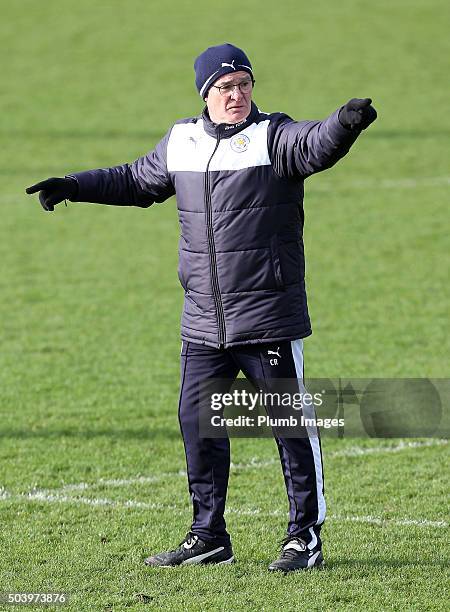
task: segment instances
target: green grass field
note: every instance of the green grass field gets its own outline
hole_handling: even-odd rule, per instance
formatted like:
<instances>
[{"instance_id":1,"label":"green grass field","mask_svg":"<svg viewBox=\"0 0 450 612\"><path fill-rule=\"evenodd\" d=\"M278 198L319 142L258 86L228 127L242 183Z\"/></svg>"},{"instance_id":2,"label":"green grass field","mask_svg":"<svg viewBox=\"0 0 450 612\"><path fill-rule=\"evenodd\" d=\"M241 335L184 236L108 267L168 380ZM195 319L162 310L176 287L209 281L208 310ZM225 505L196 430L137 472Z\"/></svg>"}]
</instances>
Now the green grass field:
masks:
<instances>
[{"instance_id":1,"label":"green grass field","mask_svg":"<svg viewBox=\"0 0 450 612\"><path fill-rule=\"evenodd\" d=\"M233 440L228 522L238 560L234 566L149 570L141 564L145 555L181 542L191 521L183 448L177 421L179 324L182 295L176 272L178 224L174 199L146 210L71 204L47 215L24 188L49 176L131 161L151 148L175 119L199 113L202 105L193 84L193 58L208 45L229 41L248 50L257 79L254 99L263 111L284 111L297 118L323 118L352 97L372 96L380 117L337 167L306 182L307 281L314 335L305 342L305 367L309 377L449 377L449 286L448 135L448 3L440 0L269 2L228 2L225 7L176 0L165 5L141 0L40 0L1 1L2 90L0 96L2 241L0 385L0 591L69 592L71 611L172 610L448 610L448 447L443 440L324 440L324 459L329 518L323 532L327 566L323 571L285 576L268 574L266 566L276 555L285 527L287 505L272 440Z\"/></svg>"}]
</instances>

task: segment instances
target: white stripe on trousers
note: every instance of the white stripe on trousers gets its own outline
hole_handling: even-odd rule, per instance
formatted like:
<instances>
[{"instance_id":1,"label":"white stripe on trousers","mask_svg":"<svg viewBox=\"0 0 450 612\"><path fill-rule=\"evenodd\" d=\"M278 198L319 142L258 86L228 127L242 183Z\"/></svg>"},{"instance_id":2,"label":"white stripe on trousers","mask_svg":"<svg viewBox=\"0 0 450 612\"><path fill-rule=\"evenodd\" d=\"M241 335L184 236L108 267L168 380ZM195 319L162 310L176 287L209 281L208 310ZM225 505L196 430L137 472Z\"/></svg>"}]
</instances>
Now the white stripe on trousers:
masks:
<instances>
[{"instance_id":1,"label":"white stripe on trousers","mask_svg":"<svg viewBox=\"0 0 450 612\"><path fill-rule=\"evenodd\" d=\"M306 428L313 455L316 480L316 486L318 509L318 516L315 524L320 525L324 522L326 514L326 505L323 490L323 475L321 453L319 439L319 435L316 427L307 425ZM303 339L291 341L292 351L300 393L305 393L303 374ZM306 419L316 419L314 406L311 404L307 406L302 406L303 414ZM312 549L317 543L317 538L312 527L310 530L312 540L307 547Z\"/></svg>"}]
</instances>

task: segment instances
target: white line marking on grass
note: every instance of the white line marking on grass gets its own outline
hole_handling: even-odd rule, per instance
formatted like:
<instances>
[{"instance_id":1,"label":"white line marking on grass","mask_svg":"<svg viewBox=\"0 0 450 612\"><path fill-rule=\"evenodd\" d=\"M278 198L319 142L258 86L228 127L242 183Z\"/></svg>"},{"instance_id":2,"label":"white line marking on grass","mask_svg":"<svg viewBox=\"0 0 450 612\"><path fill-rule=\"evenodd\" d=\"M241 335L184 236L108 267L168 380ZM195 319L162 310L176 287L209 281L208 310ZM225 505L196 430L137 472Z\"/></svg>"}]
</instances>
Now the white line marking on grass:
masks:
<instances>
[{"instance_id":1,"label":"white line marking on grass","mask_svg":"<svg viewBox=\"0 0 450 612\"><path fill-rule=\"evenodd\" d=\"M324 451L324 458L356 457L374 454L393 453L399 452L405 450L427 447L443 446L448 444L448 440L444 439L431 439L426 441L414 442L404 442L402 441L397 444L388 446L364 447L358 446L354 446L335 451ZM256 468L262 468L274 464L280 463L278 458L273 458L266 460L259 461L258 459L254 458L247 463L231 463L231 468L241 470Z\"/></svg>"},{"instance_id":2,"label":"white line marking on grass","mask_svg":"<svg viewBox=\"0 0 450 612\"><path fill-rule=\"evenodd\" d=\"M66 503L76 505L86 505L94 507L105 507L170 511L171 515L184 516L191 511L190 507L171 504L141 502L134 500L120 501L104 498L74 497L52 493L44 490L15 495L10 494L3 490L1 491L7 495L0 496L0 501L4 499L10 499L51 503ZM384 526L407 526L441 528L448 528L448 523L442 520L436 521L425 519L411 519L407 518L393 519L385 519L373 516L329 515L326 520L336 522L354 522ZM263 518L268 517L288 516L286 510L277 509L272 511L266 511L258 507L245 509L228 507L225 513L241 516L258 516Z\"/></svg>"},{"instance_id":3,"label":"white line marking on grass","mask_svg":"<svg viewBox=\"0 0 450 612\"><path fill-rule=\"evenodd\" d=\"M425 519L410 519L406 518L396 519L386 519L379 517L370 516L332 515L326 516L326 521L343 522L355 522L373 524L382 526L387 525L410 526L444 528L448 528L448 523L442 520L436 521ZM261 508L247 509L242 509L228 508L227 513L246 516L286 516L288 515L284 510L279 510L264 512Z\"/></svg>"},{"instance_id":4,"label":"white line marking on grass","mask_svg":"<svg viewBox=\"0 0 450 612\"><path fill-rule=\"evenodd\" d=\"M328 453L324 452L325 459L328 457L332 458L339 457L355 457L373 454L390 453L395 453L405 450L428 447L443 446L448 444L448 440L444 439L431 439L423 442L404 442L402 441L395 445L391 446L369 447L351 447L337 451L332 451Z\"/></svg>"},{"instance_id":5,"label":"white line marking on grass","mask_svg":"<svg viewBox=\"0 0 450 612\"><path fill-rule=\"evenodd\" d=\"M402 452L400 451L426 447L447 445L448 440L442 439L431 439L423 442L404 442L402 441L395 445L389 446L367 447L353 446L342 450L326 452L324 453L325 461L329 458L352 457L358 457L367 455ZM80 490L87 490L101 486L114 487L126 486L136 484L149 484L163 481L169 478L180 477L186 477L186 470L179 470L175 472L164 472L159 474L147 476L139 476L127 479L100 479L92 483L86 483L84 482L64 485L57 489L53 489L53 492L57 493ZM259 469L273 465L279 465L279 458L272 458L265 460L259 460L253 457L249 462L239 463L235 463L231 462L230 466L231 470L236 470Z\"/></svg>"},{"instance_id":6,"label":"white line marking on grass","mask_svg":"<svg viewBox=\"0 0 450 612\"><path fill-rule=\"evenodd\" d=\"M352 181L348 183L340 185L333 182L328 185L323 182L318 184L312 183L309 189L312 192L324 192L355 189L360 190L398 189L413 189L419 187L429 187L446 185L450 184L450 177L446 176L440 176L438 177L425 177L420 179L404 177L396 179L368 180Z\"/></svg>"},{"instance_id":7,"label":"white line marking on grass","mask_svg":"<svg viewBox=\"0 0 450 612\"><path fill-rule=\"evenodd\" d=\"M139 476L127 479L100 479L94 483L89 484L84 482L64 485L59 489L55 489L58 491L83 490L99 486L118 487L136 484L149 484L161 481L167 478L177 477L181 476L185 477L187 474L185 470L180 470L177 472L172 472L160 473L159 475L149 476Z\"/></svg>"},{"instance_id":8,"label":"white line marking on grass","mask_svg":"<svg viewBox=\"0 0 450 612\"><path fill-rule=\"evenodd\" d=\"M340 521L357 522L373 524L382 526L387 524L403 526L411 526L442 528L448 528L448 522L441 520L435 521L424 519L385 519L368 515L366 516L349 516L333 515L328 518L333 521L342 522Z\"/></svg>"},{"instance_id":9,"label":"white line marking on grass","mask_svg":"<svg viewBox=\"0 0 450 612\"><path fill-rule=\"evenodd\" d=\"M145 509L168 510L174 510L181 507L176 505L172 505L153 502L141 502L134 500L119 501L110 499L102 498L73 497L45 490L36 490L31 492L18 495L14 497L32 501L41 501L51 503L73 503L77 505L104 506L132 508Z\"/></svg>"},{"instance_id":10,"label":"white line marking on grass","mask_svg":"<svg viewBox=\"0 0 450 612\"><path fill-rule=\"evenodd\" d=\"M439 177L426 177L419 179L408 178L398 179L383 179L380 181L371 181L370 184L381 188L414 188L418 186L430 186L450 184L450 177L446 176ZM367 186L367 181L361 182L353 182L352 185L357 186L355 185Z\"/></svg>"}]
</instances>

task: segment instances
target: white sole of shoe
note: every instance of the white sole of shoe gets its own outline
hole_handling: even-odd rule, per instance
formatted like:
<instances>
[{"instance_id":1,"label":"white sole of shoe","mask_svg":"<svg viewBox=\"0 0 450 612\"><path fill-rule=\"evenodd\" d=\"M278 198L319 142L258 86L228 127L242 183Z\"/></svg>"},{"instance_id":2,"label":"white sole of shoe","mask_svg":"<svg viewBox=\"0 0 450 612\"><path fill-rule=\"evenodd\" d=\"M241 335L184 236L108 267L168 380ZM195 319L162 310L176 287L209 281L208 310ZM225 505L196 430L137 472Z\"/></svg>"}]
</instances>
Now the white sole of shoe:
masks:
<instances>
[{"instance_id":1,"label":"white sole of shoe","mask_svg":"<svg viewBox=\"0 0 450 612\"><path fill-rule=\"evenodd\" d=\"M235 557L233 556L226 560L225 560L215 563L215 565L228 564L234 563L235 561Z\"/></svg>"},{"instance_id":2,"label":"white sole of shoe","mask_svg":"<svg viewBox=\"0 0 450 612\"><path fill-rule=\"evenodd\" d=\"M196 562L192 561L189 563L185 563L185 562L180 565L147 565L147 567L169 568L173 568L178 567L189 565L215 565L230 564L235 562L235 557L233 556L228 559L222 561L216 562L204 563L203 564L201 560Z\"/></svg>"}]
</instances>

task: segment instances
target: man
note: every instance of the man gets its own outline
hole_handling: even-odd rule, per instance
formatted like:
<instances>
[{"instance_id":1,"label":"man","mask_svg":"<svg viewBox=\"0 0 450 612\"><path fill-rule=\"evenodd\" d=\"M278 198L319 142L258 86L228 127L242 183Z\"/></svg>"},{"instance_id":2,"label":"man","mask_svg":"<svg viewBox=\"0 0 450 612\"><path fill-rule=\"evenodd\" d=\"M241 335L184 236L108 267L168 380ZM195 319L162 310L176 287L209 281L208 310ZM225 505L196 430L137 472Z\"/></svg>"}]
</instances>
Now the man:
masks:
<instances>
[{"instance_id":1,"label":"man","mask_svg":"<svg viewBox=\"0 0 450 612\"><path fill-rule=\"evenodd\" d=\"M144 561L148 566L170 566L195 563L231 563L234 557L224 518L230 461L229 438L201 438L199 430L199 382L211 378L233 382L241 369L247 378L270 390L278 379L303 380L303 338L311 334L304 281L303 228L303 182L308 176L332 166L345 155L362 130L377 118L370 99L353 99L323 121L295 121L283 113L263 114L252 101L254 81L252 65L244 52L229 43L208 48L195 61L196 87L207 105L200 116L177 121L152 151L131 164L73 174L63 178L51 178L27 189L27 193L38 193L43 209L50 211L62 200L146 207L176 195L181 227L179 276L185 295L182 323L181 379L179 418L185 447L189 485L195 519L184 541L174 550L151 556ZM272 570L290 571L320 566L323 561L320 532L325 516L321 451L317 430L309 430L301 438L276 438L290 506L288 529L279 558L268 567Z\"/></svg>"}]
</instances>

